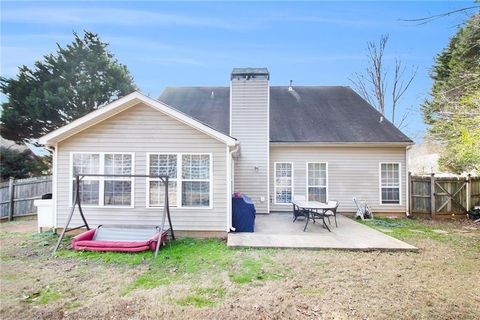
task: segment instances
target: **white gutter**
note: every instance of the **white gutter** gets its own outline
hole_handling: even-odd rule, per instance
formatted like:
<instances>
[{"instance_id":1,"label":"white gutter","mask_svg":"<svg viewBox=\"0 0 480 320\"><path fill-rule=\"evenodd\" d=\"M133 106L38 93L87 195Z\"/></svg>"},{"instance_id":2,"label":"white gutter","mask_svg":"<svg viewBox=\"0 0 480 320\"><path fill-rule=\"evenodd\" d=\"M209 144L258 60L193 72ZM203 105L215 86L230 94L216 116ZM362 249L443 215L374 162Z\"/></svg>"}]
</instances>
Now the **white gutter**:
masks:
<instances>
[{"instance_id":1,"label":"white gutter","mask_svg":"<svg viewBox=\"0 0 480 320\"><path fill-rule=\"evenodd\" d=\"M280 146L303 147L309 147L313 146L320 147L404 147L415 144L412 142L299 142L278 142L272 141L274 142L270 142L270 146Z\"/></svg>"},{"instance_id":2,"label":"white gutter","mask_svg":"<svg viewBox=\"0 0 480 320\"><path fill-rule=\"evenodd\" d=\"M235 229L232 224L232 200L231 202L232 194L232 176L234 175L232 167L233 155L234 153L238 152L240 148L240 144L237 142L234 147L233 149L228 152L227 167L227 183L228 181L227 190L228 202L227 200L228 208L227 210L228 214L228 228L227 232L234 231L235 231Z\"/></svg>"}]
</instances>

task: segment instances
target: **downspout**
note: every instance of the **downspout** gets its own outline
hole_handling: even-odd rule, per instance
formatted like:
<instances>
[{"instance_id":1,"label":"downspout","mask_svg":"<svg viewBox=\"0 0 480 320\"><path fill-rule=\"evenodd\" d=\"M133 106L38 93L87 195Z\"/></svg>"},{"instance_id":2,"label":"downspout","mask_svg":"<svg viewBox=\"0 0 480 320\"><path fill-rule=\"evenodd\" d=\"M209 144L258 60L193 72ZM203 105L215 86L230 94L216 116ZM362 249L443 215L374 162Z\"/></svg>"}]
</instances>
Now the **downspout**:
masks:
<instances>
[{"instance_id":1,"label":"downspout","mask_svg":"<svg viewBox=\"0 0 480 320\"><path fill-rule=\"evenodd\" d=\"M227 159L229 163L228 168L229 166L229 171L227 174L229 175L228 184L228 194L230 201L227 203L229 203L228 214L228 228L229 232L231 231L235 232L235 229L232 224L232 204L231 200L232 194L232 177L234 173L232 169L233 155L234 153L238 152L240 148L240 144L237 142L232 150L229 151L229 155L228 159Z\"/></svg>"},{"instance_id":2,"label":"downspout","mask_svg":"<svg viewBox=\"0 0 480 320\"><path fill-rule=\"evenodd\" d=\"M411 218L412 216L411 212L410 211L411 206L410 201L410 193L413 191L409 189L411 188L411 187L409 179L409 157L408 153L412 146L408 145L409 146L406 146L405 158L406 168L405 177L406 184L405 182L406 188L406 208L407 206L406 214L406 218Z\"/></svg>"}]
</instances>

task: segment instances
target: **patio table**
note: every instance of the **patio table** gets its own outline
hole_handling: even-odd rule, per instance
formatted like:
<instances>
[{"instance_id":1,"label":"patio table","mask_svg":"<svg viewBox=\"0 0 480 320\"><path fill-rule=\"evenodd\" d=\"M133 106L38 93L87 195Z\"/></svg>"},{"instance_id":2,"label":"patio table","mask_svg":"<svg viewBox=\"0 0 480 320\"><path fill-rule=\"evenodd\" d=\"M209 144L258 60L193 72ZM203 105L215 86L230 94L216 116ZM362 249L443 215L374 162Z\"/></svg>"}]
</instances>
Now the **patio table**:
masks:
<instances>
[{"instance_id":1,"label":"patio table","mask_svg":"<svg viewBox=\"0 0 480 320\"><path fill-rule=\"evenodd\" d=\"M292 201L292 203L300 208L305 210L309 213L307 217L306 222L304 229L304 233L305 232L308 225L310 219L313 219L315 221L316 214L318 218L318 214L320 210L321 211L321 215L320 215L322 219L324 227L330 232L331 232L330 228L328 226L325 221L325 217L324 213L329 210L334 209L335 209L335 207L326 203L324 203L317 201Z\"/></svg>"}]
</instances>

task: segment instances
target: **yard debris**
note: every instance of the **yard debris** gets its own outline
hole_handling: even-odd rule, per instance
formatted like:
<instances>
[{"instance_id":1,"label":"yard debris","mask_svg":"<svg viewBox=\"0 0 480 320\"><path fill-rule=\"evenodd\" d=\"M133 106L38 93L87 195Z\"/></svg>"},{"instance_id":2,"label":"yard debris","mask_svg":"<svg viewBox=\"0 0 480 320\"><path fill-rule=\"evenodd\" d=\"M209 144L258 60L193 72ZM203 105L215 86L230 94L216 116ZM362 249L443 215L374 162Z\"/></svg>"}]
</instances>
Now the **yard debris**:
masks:
<instances>
[{"instance_id":1,"label":"yard debris","mask_svg":"<svg viewBox=\"0 0 480 320\"><path fill-rule=\"evenodd\" d=\"M414 229L409 229L409 231L416 233L424 234L425 232L426 231Z\"/></svg>"},{"instance_id":2,"label":"yard debris","mask_svg":"<svg viewBox=\"0 0 480 320\"><path fill-rule=\"evenodd\" d=\"M30 295L24 293L23 292L20 298L20 299L22 302L26 302L30 299Z\"/></svg>"},{"instance_id":3,"label":"yard debris","mask_svg":"<svg viewBox=\"0 0 480 320\"><path fill-rule=\"evenodd\" d=\"M432 232L439 234L448 234L448 232L444 230L438 229L433 229Z\"/></svg>"},{"instance_id":4,"label":"yard debris","mask_svg":"<svg viewBox=\"0 0 480 320\"><path fill-rule=\"evenodd\" d=\"M398 228L405 227L406 225L406 224L400 221L391 221L384 219L374 219L369 222L369 223L377 226L389 228Z\"/></svg>"}]
</instances>

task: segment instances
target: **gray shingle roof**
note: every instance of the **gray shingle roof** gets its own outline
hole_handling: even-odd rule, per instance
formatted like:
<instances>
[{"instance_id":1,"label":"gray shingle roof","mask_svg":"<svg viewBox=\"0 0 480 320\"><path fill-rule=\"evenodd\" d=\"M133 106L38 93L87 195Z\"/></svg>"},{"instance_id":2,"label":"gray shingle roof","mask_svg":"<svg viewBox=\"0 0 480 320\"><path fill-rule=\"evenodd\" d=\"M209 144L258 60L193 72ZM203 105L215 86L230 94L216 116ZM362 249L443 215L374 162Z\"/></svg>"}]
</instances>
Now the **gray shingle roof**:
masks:
<instances>
[{"instance_id":1,"label":"gray shingle roof","mask_svg":"<svg viewBox=\"0 0 480 320\"><path fill-rule=\"evenodd\" d=\"M381 120L381 114L350 88L339 86L293 86L293 90L289 90L289 86L270 86L270 142L326 142L337 143L360 142L397 142L410 143L411 140L386 119ZM159 100L200 121L212 127L225 134L229 134L229 87L167 87L162 93Z\"/></svg>"}]
</instances>

